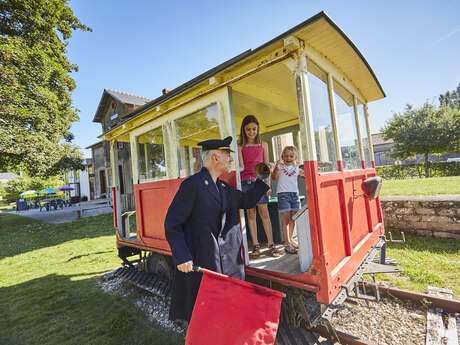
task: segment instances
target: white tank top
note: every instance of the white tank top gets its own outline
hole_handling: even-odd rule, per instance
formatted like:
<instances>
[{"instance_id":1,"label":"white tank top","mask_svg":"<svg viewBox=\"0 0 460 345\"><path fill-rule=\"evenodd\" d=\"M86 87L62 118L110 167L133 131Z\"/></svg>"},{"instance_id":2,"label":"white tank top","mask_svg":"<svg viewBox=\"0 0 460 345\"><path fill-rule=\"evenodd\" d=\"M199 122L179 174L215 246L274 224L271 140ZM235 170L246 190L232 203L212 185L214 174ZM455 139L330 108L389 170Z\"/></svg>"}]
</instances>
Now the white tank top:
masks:
<instances>
[{"instance_id":1,"label":"white tank top","mask_svg":"<svg viewBox=\"0 0 460 345\"><path fill-rule=\"evenodd\" d=\"M290 192L299 193L298 186L298 180L297 178L299 174L299 167L296 165L283 165L285 164L279 165L278 172L279 170L277 185L277 193Z\"/></svg>"}]
</instances>

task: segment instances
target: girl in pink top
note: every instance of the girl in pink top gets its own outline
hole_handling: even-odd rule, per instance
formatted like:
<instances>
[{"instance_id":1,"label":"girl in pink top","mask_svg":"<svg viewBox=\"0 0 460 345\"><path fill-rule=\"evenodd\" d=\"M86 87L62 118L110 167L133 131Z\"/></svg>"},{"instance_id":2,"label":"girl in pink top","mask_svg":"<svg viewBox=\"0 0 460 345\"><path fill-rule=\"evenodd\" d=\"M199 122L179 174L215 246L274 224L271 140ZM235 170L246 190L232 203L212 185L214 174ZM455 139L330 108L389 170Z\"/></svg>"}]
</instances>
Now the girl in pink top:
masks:
<instances>
[{"instance_id":1,"label":"girl in pink top","mask_svg":"<svg viewBox=\"0 0 460 345\"><path fill-rule=\"evenodd\" d=\"M269 165L268 156L268 146L266 142L261 141L259 134L259 123L255 116L251 115L247 115L243 120L240 131L240 139L238 149L239 159L241 171L241 182L243 192L250 190L253 186L256 179L255 166L259 163L263 162ZM272 256L280 256L281 254L275 246L273 241L272 228L267 205L269 196L265 195L259 201L257 207L264 229L268 242L268 254ZM260 245L257 237L256 208L247 210L248 222L251 237L254 248L250 254L252 258L256 258L260 256Z\"/></svg>"}]
</instances>

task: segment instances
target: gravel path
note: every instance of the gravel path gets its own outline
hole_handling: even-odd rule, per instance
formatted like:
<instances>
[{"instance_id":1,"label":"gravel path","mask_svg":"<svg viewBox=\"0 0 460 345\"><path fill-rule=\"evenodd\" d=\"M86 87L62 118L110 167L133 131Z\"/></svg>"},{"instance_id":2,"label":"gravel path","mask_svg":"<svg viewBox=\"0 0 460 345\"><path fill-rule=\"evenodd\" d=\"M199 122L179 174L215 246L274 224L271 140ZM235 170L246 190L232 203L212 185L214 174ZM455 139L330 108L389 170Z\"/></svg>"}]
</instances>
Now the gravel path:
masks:
<instances>
[{"instance_id":1,"label":"gravel path","mask_svg":"<svg viewBox=\"0 0 460 345\"><path fill-rule=\"evenodd\" d=\"M101 277L98 283L102 290L108 293L116 294L121 296L134 298L136 306L140 308L145 313L149 320L165 330L175 334L185 336L185 327L168 319L169 307L169 300L167 299L158 297L151 294L146 294L145 291L124 281L122 278L116 276L113 272L109 272Z\"/></svg>"},{"instance_id":2,"label":"gravel path","mask_svg":"<svg viewBox=\"0 0 460 345\"><path fill-rule=\"evenodd\" d=\"M373 342L380 345L414 345L425 344L426 324L426 310L422 305L395 299L384 298L379 302L369 302L349 298L333 317L332 324L338 329L343 331Z\"/></svg>"}]
</instances>

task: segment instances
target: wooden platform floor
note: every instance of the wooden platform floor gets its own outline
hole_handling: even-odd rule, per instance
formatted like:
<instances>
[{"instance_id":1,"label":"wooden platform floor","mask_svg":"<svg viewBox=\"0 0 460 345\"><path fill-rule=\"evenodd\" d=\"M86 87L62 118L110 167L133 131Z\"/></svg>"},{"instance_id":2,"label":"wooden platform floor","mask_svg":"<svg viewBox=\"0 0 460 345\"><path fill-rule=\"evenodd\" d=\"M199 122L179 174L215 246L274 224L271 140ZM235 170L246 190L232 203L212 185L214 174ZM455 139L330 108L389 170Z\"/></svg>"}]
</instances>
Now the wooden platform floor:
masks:
<instances>
[{"instance_id":1,"label":"wooden platform floor","mask_svg":"<svg viewBox=\"0 0 460 345\"><path fill-rule=\"evenodd\" d=\"M284 273L291 274L301 274L300 268L300 264L298 254L293 254L285 253L279 257L272 257L267 254L268 248L262 248L260 257L256 259L250 259L249 267L252 267L271 271Z\"/></svg>"}]
</instances>

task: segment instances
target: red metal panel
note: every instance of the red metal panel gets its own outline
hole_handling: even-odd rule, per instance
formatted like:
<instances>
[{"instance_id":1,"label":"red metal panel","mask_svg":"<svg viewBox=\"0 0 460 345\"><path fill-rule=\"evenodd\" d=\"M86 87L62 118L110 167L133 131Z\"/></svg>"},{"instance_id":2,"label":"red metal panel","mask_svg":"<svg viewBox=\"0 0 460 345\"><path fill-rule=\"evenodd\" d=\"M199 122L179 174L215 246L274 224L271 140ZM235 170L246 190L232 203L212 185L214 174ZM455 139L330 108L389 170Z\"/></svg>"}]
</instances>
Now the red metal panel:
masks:
<instances>
[{"instance_id":1,"label":"red metal panel","mask_svg":"<svg viewBox=\"0 0 460 345\"><path fill-rule=\"evenodd\" d=\"M362 183L368 176L375 175L375 169L359 169L351 171L341 171L321 174L317 174L317 163L313 161L304 162L306 182L308 187L307 199L310 213L310 222L312 237L318 239L317 243L320 247L318 251L319 254L314 253L313 263L312 267L302 280L311 280L310 275L316 273L319 282L318 301L322 303L330 303L340 291L341 287L354 273L365 257L368 252L378 241L379 237L383 232L383 226L379 210L380 204L378 200L369 201L363 196ZM337 166L342 167L341 161Z\"/></svg>"},{"instance_id":2,"label":"red metal panel","mask_svg":"<svg viewBox=\"0 0 460 345\"><path fill-rule=\"evenodd\" d=\"M351 242L353 248L369 233L369 226L366 202L361 186L366 177L363 171L355 171L353 172L348 172L344 173L345 177L345 202L348 214Z\"/></svg>"},{"instance_id":3,"label":"red metal panel","mask_svg":"<svg viewBox=\"0 0 460 345\"><path fill-rule=\"evenodd\" d=\"M340 211L341 207L340 202L340 181L338 179L325 182L319 182L319 189L318 200L320 207L320 220L324 245L324 250L325 254L334 253L334 255L328 255L329 259L328 264L334 267L340 262L342 258L346 256L347 227L344 225L342 215ZM324 229L324 225L327 225L329 230ZM328 210L323 208L327 205Z\"/></svg>"},{"instance_id":4,"label":"red metal panel","mask_svg":"<svg viewBox=\"0 0 460 345\"><path fill-rule=\"evenodd\" d=\"M165 238L164 222L167 211L172 200L182 180L180 179L167 180L138 184L134 185L136 206L137 234L140 241L145 245L153 249L157 249L170 252L169 246Z\"/></svg>"},{"instance_id":5,"label":"red metal panel","mask_svg":"<svg viewBox=\"0 0 460 345\"><path fill-rule=\"evenodd\" d=\"M112 187L112 198L113 212L113 216L114 228L117 229L118 229L117 216L117 205L116 192L116 188L114 187Z\"/></svg>"}]
</instances>

